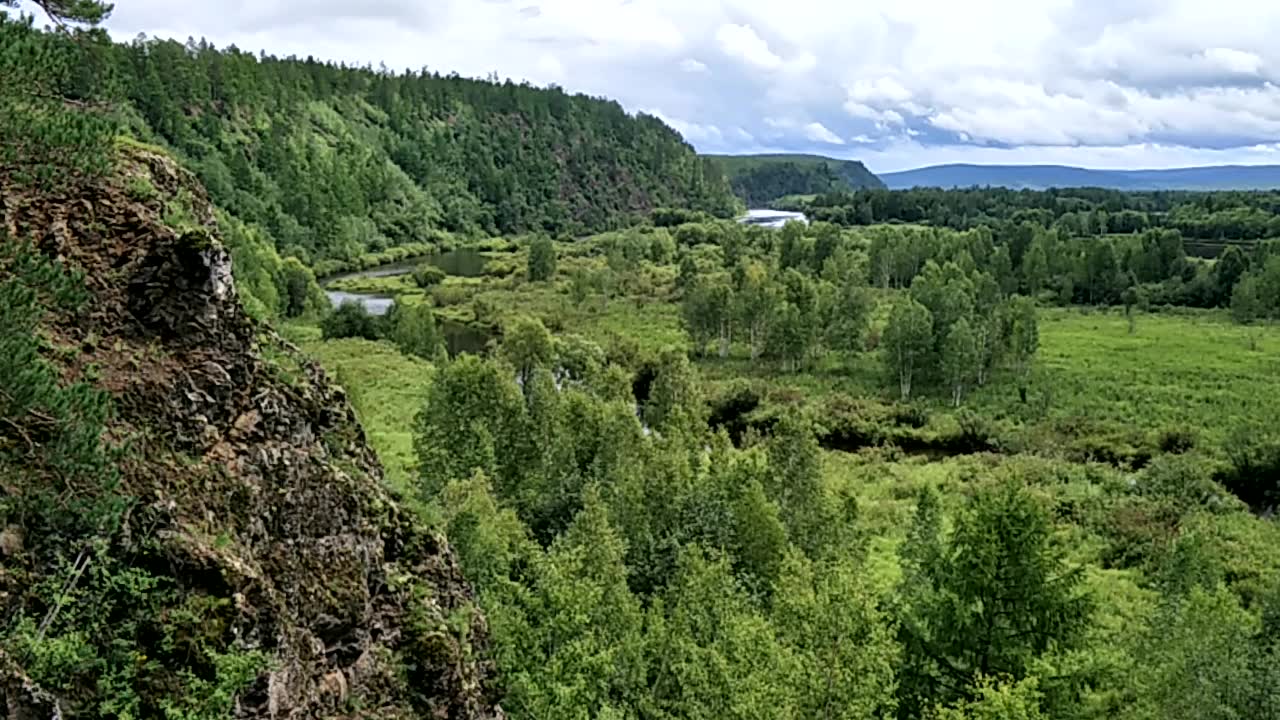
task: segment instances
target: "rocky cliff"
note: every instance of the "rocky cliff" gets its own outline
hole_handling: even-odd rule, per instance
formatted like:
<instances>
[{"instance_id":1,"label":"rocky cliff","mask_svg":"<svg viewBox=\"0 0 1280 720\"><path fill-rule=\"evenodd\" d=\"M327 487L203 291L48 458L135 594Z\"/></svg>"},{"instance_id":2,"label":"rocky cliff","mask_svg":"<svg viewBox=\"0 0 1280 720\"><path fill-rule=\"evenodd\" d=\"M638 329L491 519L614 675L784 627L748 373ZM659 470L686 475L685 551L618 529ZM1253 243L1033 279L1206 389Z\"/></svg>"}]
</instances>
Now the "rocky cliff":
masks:
<instances>
[{"instance_id":1,"label":"rocky cliff","mask_svg":"<svg viewBox=\"0 0 1280 720\"><path fill-rule=\"evenodd\" d=\"M428 530L383 486L380 467L341 389L289 344L242 312L210 206L197 182L161 154L130 148L116 177L62 198L0 189L8 234L31 241L38 252L83 273L90 301L74 316L51 313L40 322L50 361L67 382L87 380L110 394L113 411L104 433L115 454L123 509L118 525L95 537L130 574L133 597L154 603L154 620L132 618L125 607L111 610L105 622L138 629L108 642L132 644L137 667L118 668L115 660L90 670L56 668L61 688L40 683L39 675L54 676L39 652L0 647L0 711L14 718L110 716L116 694L139 716L168 716L191 688L221 687L227 657L261 658L242 683L219 691L234 717L293 718L377 717L500 718L491 695L485 623L444 539ZM38 639L44 643L72 611L39 591L53 583L72 596L93 578L94 567L61 577L49 560L32 549L43 545L18 515L0 513L6 542L0 544L0 602L7 627L24 617L44 619ZM0 483L0 501L30 490L32 482L57 483L56 475L22 477L15 483ZM79 633L91 652L111 631ZM122 689L106 683L107 676L129 678Z\"/></svg>"}]
</instances>

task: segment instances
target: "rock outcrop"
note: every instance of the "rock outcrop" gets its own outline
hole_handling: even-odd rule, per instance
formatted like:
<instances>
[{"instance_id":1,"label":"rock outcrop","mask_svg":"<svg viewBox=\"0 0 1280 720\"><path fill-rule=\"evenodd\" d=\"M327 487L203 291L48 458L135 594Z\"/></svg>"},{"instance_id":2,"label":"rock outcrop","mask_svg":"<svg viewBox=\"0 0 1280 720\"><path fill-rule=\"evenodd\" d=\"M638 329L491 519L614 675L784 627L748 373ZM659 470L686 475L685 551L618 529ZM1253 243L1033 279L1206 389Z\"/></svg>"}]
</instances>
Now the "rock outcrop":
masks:
<instances>
[{"instance_id":1,"label":"rock outcrop","mask_svg":"<svg viewBox=\"0 0 1280 720\"><path fill-rule=\"evenodd\" d=\"M236 717L289 718L367 717L500 718L491 690L484 621L444 539L425 528L382 483L380 466L340 388L328 382L323 371L268 328L246 317L237 299L228 252L220 244L211 206L193 178L162 154L130 148L119 177L62 198L0 193L9 234L31 240L39 251L83 272L92 301L76 319L51 317L45 327L54 346L77 348L58 360L67 379L89 378L112 395L115 411L108 434L130 440L120 466L122 491L132 503L121 529L112 539L143 569L171 580L185 597L206 596L222 603L217 641L229 648L266 654L265 668L235 697ZM33 685L15 659L0 655L0 705L14 718L59 717L72 702ZM178 230L161 220L177 203L183 210ZM154 194L125 189L151 185ZM17 598L24 588L0 588Z\"/></svg>"}]
</instances>

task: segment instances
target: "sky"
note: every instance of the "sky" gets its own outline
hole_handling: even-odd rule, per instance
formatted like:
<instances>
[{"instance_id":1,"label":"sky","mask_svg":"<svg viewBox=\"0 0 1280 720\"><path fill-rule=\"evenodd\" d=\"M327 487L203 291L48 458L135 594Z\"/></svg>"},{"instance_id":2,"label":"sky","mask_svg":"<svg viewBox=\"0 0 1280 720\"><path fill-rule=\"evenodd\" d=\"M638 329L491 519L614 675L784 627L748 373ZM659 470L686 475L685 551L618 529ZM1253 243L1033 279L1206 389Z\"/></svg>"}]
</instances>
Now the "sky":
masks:
<instances>
[{"instance_id":1,"label":"sky","mask_svg":"<svg viewBox=\"0 0 1280 720\"><path fill-rule=\"evenodd\" d=\"M1150 168L1229 163L1280 163L1280 3L1273 0L557 0L221 0L217 2L119 0L107 28L120 40L138 35L206 38L217 45L357 63L507 77L616 99L628 109L658 115L702 152L810 152L862 160L876 173L951 162L1068 164L1102 168Z\"/></svg>"}]
</instances>

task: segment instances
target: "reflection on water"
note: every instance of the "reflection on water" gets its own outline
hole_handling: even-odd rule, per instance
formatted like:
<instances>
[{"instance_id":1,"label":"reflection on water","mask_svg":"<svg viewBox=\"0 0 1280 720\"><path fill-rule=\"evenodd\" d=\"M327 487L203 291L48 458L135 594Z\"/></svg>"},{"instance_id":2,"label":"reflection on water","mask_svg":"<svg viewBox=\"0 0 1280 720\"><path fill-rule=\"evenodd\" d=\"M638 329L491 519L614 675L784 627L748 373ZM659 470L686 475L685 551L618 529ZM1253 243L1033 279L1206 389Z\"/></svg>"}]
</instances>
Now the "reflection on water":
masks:
<instances>
[{"instance_id":1,"label":"reflection on water","mask_svg":"<svg viewBox=\"0 0 1280 720\"><path fill-rule=\"evenodd\" d=\"M477 249L466 248L440 253L409 259L364 270L336 275L326 280L326 285L341 280L357 278L377 278L407 275L423 264L429 264L440 268L450 275L461 277L476 277L483 274L487 258ZM362 305L369 314L377 316L386 315L395 299L383 295L360 293L326 289L326 293L332 305L336 307L346 302L352 302Z\"/></svg>"},{"instance_id":2,"label":"reflection on water","mask_svg":"<svg viewBox=\"0 0 1280 720\"><path fill-rule=\"evenodd\" d=\"M768 209L752 209L747 211L747 215L738 221L744 224L775 228L782 228L787 222L795 221L807 224L807 218L803 213Z\"/></svg>"},{"instance_id":3,"label":"reflection on water","mask_svg":"<svg viewBox=\"0 0 1280 720\"><path fill-rule=\"evenodd\" d=\"M381 316L387 314L395 300L389 297L370 294L352 293L327 289L326 294L334 308L346 303L354 303L362 305L370 315Z\"/></svg>"},{"instance_id":4,"label":"reflection on water","mask_svg":"<svg viewBox=\"0 0 1280 720\"><path fill-rule=\"evenodd\" d=\"M461 277L477 277L483 275L486 259L482 252L473 248L462 248L445 252L412 258L359 271L338 274L326 279L326 284L341 280L355 278L369 278L390 277L409 274L421 265L428 264L440 268L450 275Z\"/></svg>"}]
</instances>

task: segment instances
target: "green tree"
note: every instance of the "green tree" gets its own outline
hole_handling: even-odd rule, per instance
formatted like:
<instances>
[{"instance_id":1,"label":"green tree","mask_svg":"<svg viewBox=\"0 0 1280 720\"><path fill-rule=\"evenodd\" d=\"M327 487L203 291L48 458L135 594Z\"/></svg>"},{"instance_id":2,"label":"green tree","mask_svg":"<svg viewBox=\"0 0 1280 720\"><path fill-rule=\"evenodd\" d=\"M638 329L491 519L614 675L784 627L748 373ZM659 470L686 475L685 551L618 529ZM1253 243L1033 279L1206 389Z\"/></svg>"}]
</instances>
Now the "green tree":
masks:
<instances>
[{"instance_id":1,"label":"green tree","mask_svg":"<svg viewBox=\"0 0 1280 720\"><path fill-rule=\"evenodd\" d=\"M378 322L367 310L363 305L357 302L349 301L344 303L323 318L320 324L323 339L360 338L368 340L377 340L379 336Z\"/></svg>"},{"instance_id":2,"label":"green tree","mask_svg":"<svg viewBox=\"0 0 1280 720\"><path fill-rule=\"evenodd\" d=\"M404 306L397 302L388 316L392 323L390 334L392 340L403 353L413 355L430 360L439 361L447 358L444 338L438 329L433 309L425 304L412 304Z\"/></svg>"},{"instance_id":3,"label":"green tree","mask_svg":"<svg viewBox=\"0 0 1280 720\"><path fill-rule=\"evenodd\" d=\"M1002 683L992 679L984 679L978 684L976 697L958 702L950 707L939 708L935 720L1049 720L1048 716L1040 710L1041 695L1036 677L1029 677L1019 681Z\"/></svg>"},{"instance_id":4,"label":"green tree","mask_svg":"<svg viewBox=\"0 0 1280 720\"><path fill-rule=\"evenodd\" d=\"M959 407L966 387L973 375L977 363L979 350L976 338L967 318L961 318L953 324L944 341L942 352L943 372L952 394L953 406Z\"/></svg>"},{"instance_id":5,"label":"green tree","mask_svg":"<svg viewBox=\"0 0 1280 720\"><path fill-rule=\"evenodd\" d=\"M765 352L772 322L778 314L779 294L776 286L769 277L766 269L757 262L739 266L742 270L738 289L734 297L737 303L736 313L738 326L746 329L750 346L750 354L753 361L757 359Z\"/></svg>"},{"instance_id":6,"label":"green tree","mask_svg":"<svg viewBox=\"0 0 1280 720\"><path fill-rule=\"evenodd\" d=\"M469 478L478 469L492 479L499 499L519 498L519 482L523 477L522 458L516 450L516 443L526 434L524 404L520 390L509 372L499 364L470 355L461 355L454 361L437 368L414 424L414 447L417 455L423 495L433 499L450 481Z\"/></svg>"},{"instance_id":7,"label":"green tree","mask_svg":"<svg viewBox=\"0 0 1280 720\"><path fill-rule=\"evenodd\" d=\"M557 253L553 241L548 237L543 236L535 239L530 245L529 249L527 275L530 281L535 282L549 281L554 277L557 265Z\"/></svg>"},{"instance_id":8,"label":"green tree","mask_svg":"<svg viewBox=\"0 0 1280 720\"><path fill-rule=\"evenodd\" d=\"M1255 275L1247 274L1242 277L1232 291L1230 308L1233 319L1240 324L1249 325L1264 315L1259 281Z\"/></svg>"},{"instance_id":9,"label":"green tree","mask_svg":"<svg viewBox=\"0 0 1280 720\"><path fill-rule=\"evenodd\" d=\"M1052 528L1046 511L1013 479L982 488L966 503L948 540L929 536L937 531L937 520L927 512L917 518L928 525L912 532L913 541L904 546L904 583L899 590L904 658L900 674L899 718L915 718L931 707L976 698L983 679L1000 675L1019 682L1028 676L1033 664L1051 650L1060 651L1076 646L1089 622L1092 604L1080 587L1081 571L1066 567L1060 552L1052 545Z\"/></svg>"},{"instance_id":10,"label":"green tree","mask_svg":"<svg viewBox=\"0 0 1280 720\"><path fill-rule=\"evenodd\" d=\"M779 639L794 655L793 675L783 682L796 690L799 699L795 717L857 719L884 717L896 710L895 673L900 650L894 636L895 628L878 607L878 598L862 569L845 559L830 563L815 563L793 551L784 562L771 617Z\"/></svg>"},{"instance_id":11,"label":"green tree","mask_svg":"<svg viewBox=\"0 0 1280 720\"><path fill-rule=\"evenodd\" d=\"M1018 296L1011 301L1010 312L1009 356L1017 379L1020 398L1024 403L1027 399L1027 390L1035 356L1039 348L1039 337L1036 305L1032 299Z\"/></svg>"},{"instance_id":12,"label":"green tree","mask_svg":"<svg viewBox=\"0 0 1280 720\"><path fill-rule=\"evenodd\" d=\"M660 356L648 401L644 409L644 418L651 427L662 432L681 434L701 434L705 428L705 406L700 383L695 370L685 354L675 349L667 349Z\"/></svg>"},{"instance_id":13,"label":"green tree","mask_svg":"<svg viewBox=\"0 0 1280 720\"><path fill-rule=\"evenodd\" d=\"M1110 304L1120 293L1120 270L1112 241L1105 239L1095 239L1088 244L1086 272L1087 301L1091 304Z\"/></svg>"},{"instance_id":14,"label":"green tree","mask_svg":"<svg viewBox=\"0 0 1280 720\"><path fill-rule=\"evenodd\" d=\"M1257 630L1257 618L1242 608L1234 594L1222 586L1210 589L1195 586L1185 597L1166 598L1138 652L1142 660L1138 677L1140 717L1150 719L1176 717L1192 720L1225 720L1248 717L1262 717L1258 703L1264 689L1255 685L1253 639Z\"/></svg>"},{"instance_id":15,"label":"green tree","mask_svg":"<svg viewBox=\"0 0 1280 720\"><path fill-rule=\"evenodd\" d=\"M795 690L778 681L792 674L790 654L780 645L767 618L758 612L736 581L728 562L722 559L708 558L704 552L690 548L681 554L676 573L660 601L655 603L649 612L651 685L651 701L656 717L676 717L700 720L781 720L796 717Z\"/></svg>"},{"instance_id":16,"label":"green tree","mask_svg":"<svg viewBox=\"0 0 1280 720\"><path fill-rule=\"evenodd\" d=\"M552 336L539 319L525 316L515 319L504 329L501 352L516 370L519 383L523 387L528 385L535 370L550 367L555 357L555 346Z\"/></svg>"},{"instance_id":17,"label":"green tree","mask_svg":"<svg viewBox=\"0 0 1280 720\"><path fill-rule=\"evenodd\" d=\"M933 346L933 319L928 309L914 299L906 298L896 303L891 312L882 340L885 350L885 360L888 369L898 380L901 397L904 401L910 398L914 378L922 368Z\"/></svg>"},{"instance_id":18,"label":"green tree","mask_svg":"<svg viewBox=\"0 0 1280 720\"><path fill-rule=\"evenodd\" d=\"M838 291L830 296L825 309L827 345L832 348L849 351L860 351L864 346L863 339L868 326L874 302L868 290L860 280L851 276L840 286Z\"/></svg>"},{"instance_id":19,"label":"green tree","mask_svg":"<svg viewBox=\"0 0 1280 720\"><path fill-rule=\"evenodd\" d=\"M718 342L718 353L720 357L727 357L732 341L736 307L732 289L726 283L715 281L702 281L686 293L681 306L685 327L689 334L696 352L700 355L704 354L706 345L713 341Z\"/></svg>"},{"instance_id":20,"label":"green tree","mask_svg":"<svg viewBox=\"0 0 1280 720\"><path fill-rule=\"evenodd\" d=\"M1038 233L1028 249L1023 259L1022 272L1023 285L1030 296L1035 297L1047 286L1050 277L1048 256L1044 234Z\"/></svg>"},{"instance_id":21,"label":"green tree","mask_svg":"<svg viewBox=\"0 0 1280 720\"><path fill-rule=\"evenodd\" d=\"M643 615L639 602L628 589L624 541L609 520L607 508L593 489L587 489L582 508L564 534L554 541L544 557L534 559L527 587L508 586L498 601L487 603L486 612L496 642L496 661L506 689L504 707L528 717L592 717L592 711L603 717L633 715L644 693L647 670L641 633Z\"/></svg>"},{"instance_id":22,"label":"green tree","mask_svg":"<svg viewBox=\"0 0 1280 720\"><path fill-rule=\"evenodd\" d=\"M769 474L765 489L771 499L778 505L781 518L793 543L812 557L819 557L826 548L834 516L830 509L822 477L822 454L812 427L807 421L795 414L790 414L783 417L776 425L768 445Z\"/></svg>"},{"instance_id":23,"label":"green tree","mask_svg":"<svg viewBox=\"0 0 1280 720\"><path fill-rule=\"evenodd\" d=\"M280 269L283 288L282 294L284 302L283 312L286 317L294 318L321 311L328 307L328 302L318 285L314 273L295 257L290 256L284 259Z\"/></svg>"}]
</instances>

